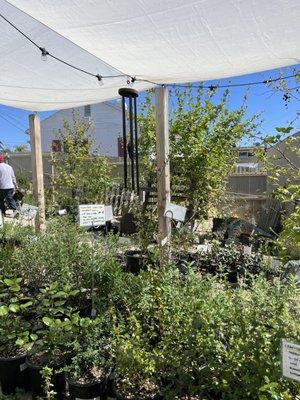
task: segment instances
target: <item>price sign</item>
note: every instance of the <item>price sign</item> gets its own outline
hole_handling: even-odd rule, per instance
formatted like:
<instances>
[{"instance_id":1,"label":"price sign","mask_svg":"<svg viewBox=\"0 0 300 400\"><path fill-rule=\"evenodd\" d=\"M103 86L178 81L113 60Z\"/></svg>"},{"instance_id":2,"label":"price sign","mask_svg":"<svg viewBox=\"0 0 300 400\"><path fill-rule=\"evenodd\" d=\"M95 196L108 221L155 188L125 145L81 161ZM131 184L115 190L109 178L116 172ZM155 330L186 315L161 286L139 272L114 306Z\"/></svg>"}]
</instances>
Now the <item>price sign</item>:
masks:
<instances>
[{"instance_id":1,"label":"price sign","mask_svg":"<svg viewBox=\"0 0 300 400\"><path fill-rule=\"evenodd\" d=\"M105 216L105 206L103 205L91 204L88 204L84 205L79 205L79 222L81 227L89 227L94 226L105 225L106 221Z\"/></svg>"},{"instance_id":2,"label":"price sign","mask_svg":"<svg viewBox=\"0 0 300 400\"><path fill-rule=\"evenodd\" d=\"M282 340L282 375L287 378L300 382L300 344L289 342L285 340Z\"/></svg>"}]
</instances>

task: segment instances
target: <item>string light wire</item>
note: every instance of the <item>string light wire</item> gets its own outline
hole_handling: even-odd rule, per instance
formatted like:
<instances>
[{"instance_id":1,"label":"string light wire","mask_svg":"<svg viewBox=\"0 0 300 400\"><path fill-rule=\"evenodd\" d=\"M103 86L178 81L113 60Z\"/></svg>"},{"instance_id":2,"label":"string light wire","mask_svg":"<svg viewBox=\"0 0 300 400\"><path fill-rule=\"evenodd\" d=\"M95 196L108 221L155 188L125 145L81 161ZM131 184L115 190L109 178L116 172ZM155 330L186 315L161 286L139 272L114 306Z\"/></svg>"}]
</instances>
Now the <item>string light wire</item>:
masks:
<instances>
[{"instance_id":1,"label":"string light wire","mask_svg":"<svg viewBox=\"0 0 300 400\"><path fill-rule=\"evenodd\" d=\"M12 27L33 45L41 51L41 55L46 58L48 56L61 63L73 69L83 73L90 76L94 77L101 83L105 79L127 77L127 84L130 85L134 84L136 81L149 83L158 86L173 86L181 88L201 88L205 89L214 90L218 88L228 88L250 86L264 84L268 84L279 81L292 78L299 77L299 74L293 74L283 77L279 77L260 81L256 81L240 83L232 83L221 85L213 85L191 84L164 84L156 82L146 79L138 78L129 74L122 73L113 75L102 75L93 73L68 62L57 56L51 53L44 47L40 46L32 39L2 14L0 12L0 17L8 23Z\"/></svg>"}]
</instances>

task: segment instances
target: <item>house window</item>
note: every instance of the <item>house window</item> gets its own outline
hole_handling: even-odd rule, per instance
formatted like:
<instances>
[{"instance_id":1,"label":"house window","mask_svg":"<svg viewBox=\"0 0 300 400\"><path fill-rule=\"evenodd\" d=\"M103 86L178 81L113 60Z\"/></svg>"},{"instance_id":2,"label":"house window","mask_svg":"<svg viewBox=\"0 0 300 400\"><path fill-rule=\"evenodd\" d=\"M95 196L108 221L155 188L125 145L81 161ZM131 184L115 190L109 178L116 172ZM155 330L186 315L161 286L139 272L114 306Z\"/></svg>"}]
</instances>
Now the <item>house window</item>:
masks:
<instances>
[{"instance_id":1,"label":"house window","mask_svg":"<svg viewBox=\"0 0 300 400\"><path fill-rule=\"evenodd\" d=\"M61 141L59 140L52 140L52 152L60 152L61 150Z\"/></svg>"},{"instance_id":2,"label":"house window","mask_svg":"<svg viewBox=\"0 0 300 400\"><path fill-rule=\"evenodd\" d=\"M253 157L254 155L254 153L250 151L239 151L239 157Z\"/></svg>"},{"instance_id":3,"label":"house window","mask_svg":"<svg viewBox=\"0 0 300 400\"><path fill-rule=\"evenodd\" d=\"M91 117L91 105L85 105L84 108L84 117Z\"/></svg>"}]
</instances>

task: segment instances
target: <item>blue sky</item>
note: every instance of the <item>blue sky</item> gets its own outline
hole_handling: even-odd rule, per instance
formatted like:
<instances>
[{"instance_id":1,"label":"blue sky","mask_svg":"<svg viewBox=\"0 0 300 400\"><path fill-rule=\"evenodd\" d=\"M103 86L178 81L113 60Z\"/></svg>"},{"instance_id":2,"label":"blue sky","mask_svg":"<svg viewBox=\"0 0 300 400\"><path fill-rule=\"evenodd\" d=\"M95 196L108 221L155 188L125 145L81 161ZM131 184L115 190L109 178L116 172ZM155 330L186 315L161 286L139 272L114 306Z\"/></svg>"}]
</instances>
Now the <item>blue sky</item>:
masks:
<instances>
[{"instance_id":1,"label":"blue sky","mask_svg":"<svg viewBox=\"0 0 300 400\"><path fill-rule=\"evenodd\" d=\"M248 115L250 116L256 113L262 113L263 122L259 130L264 134L269 134L273 133L276 126L284 126L294 119L300 111L300 92L293 92L297 99L292 97L286 106L282 98L283 93L273 91L265 85L258 85L249 87L248 92ZM19 144L25 144L29 137L24 133L28 127L28 111L0 105L0 139L6 147L12 148ZM300 64L292 67L241 76L222 80L206 82L207 85L219 83L221 85L231 83L242 83L254 81L260 81L278 77L280 72L287 76L292 74L295 67L300 68ZM247 87L231 88L231 93L229 107L236 108L242 103ZM287 80L289 87L300 86L294 79ZM294 131L300 130L300 117L294 124ZM41 112L40 114L42 120L54 112ZM172 106L172 98L169 105ZM141 101L144 96L140 96Z\"/></svg>"}]
</instances>

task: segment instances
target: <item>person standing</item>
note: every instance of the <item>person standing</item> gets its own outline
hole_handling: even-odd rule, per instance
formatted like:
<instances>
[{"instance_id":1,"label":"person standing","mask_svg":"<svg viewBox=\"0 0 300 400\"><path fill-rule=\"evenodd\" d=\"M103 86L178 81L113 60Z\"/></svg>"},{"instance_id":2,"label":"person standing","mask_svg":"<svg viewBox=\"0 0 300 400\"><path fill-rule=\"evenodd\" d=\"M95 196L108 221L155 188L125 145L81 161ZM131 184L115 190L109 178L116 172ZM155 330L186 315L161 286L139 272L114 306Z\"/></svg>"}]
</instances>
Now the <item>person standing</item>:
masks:
<instances>
[{"instance_id":1,"label":"person standing","mask_svg":"<svg viewBox=\"0 0 300 400\"><path fill-rule=\"evenodd\" d=\"M14 193L14 188L17 188L17 184L13 168L5 162L5 156L2 154L0 154L0 208L4 216L6 209L5 204L5 200L7 201L9 208L13 210L17 210L17 206L15 201L13 197Z\"/></svg>"}]
</instances>

